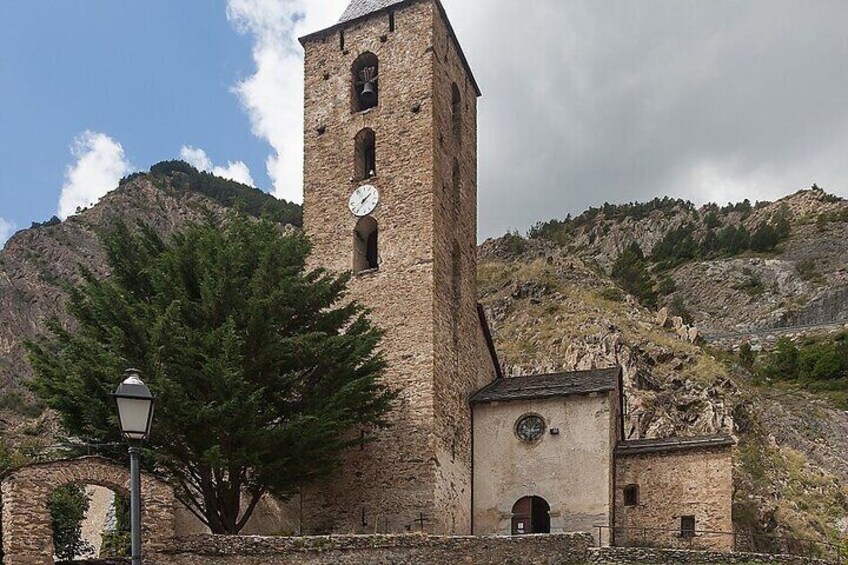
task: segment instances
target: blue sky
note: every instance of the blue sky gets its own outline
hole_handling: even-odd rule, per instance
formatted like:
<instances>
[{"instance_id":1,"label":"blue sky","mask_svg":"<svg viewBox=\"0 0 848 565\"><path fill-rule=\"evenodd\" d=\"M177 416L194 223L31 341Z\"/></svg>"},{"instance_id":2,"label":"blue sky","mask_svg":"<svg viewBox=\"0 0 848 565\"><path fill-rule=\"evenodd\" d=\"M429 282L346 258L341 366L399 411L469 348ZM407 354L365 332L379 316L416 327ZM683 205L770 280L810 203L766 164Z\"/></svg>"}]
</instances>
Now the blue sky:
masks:
<instances>
[{"instance_id":1,"label":"blue sky","mask_svg":"<svg viewBox=\"0 0 848 565\"><path fill-rule=\"evenodd\" d=\"M6 22L0 41L0 101L3 134L0 145L0 216L21 228L55 214L66 169L74 161L69 149L74 139L85 131L104 132L122 144L130 164L143 169L160 160L179 157L182 145L203 146L214 160L242 160L250 167L259 186L271 186L263 166L268 144L251 133L250 124L231 89L235 81L252 72L251 37L236 33L227 19L224 1L196 0L148 0L137 2L108 0L64 1L4 0L0 5L0 21Z\"/></svg>"},{"instance_id":2,"label":"blue sky","mask_svg":"<svg viewBox=\"0 0 848 565\"><path fill-rule=\"evenodd\" d=\"M774 199L816 182L833 193L848 196L848 70L847 2L840 0L639 0L442 0L483 90L479 118L479 234L481 239L603 203L642 200L667 194L696 202ZM0 245L11 232L59 213L64 217L113 189L119 176L165 159L184 157L201 168L253 184L279 197L301 200L302 62L297 36L333 24L349 0L0 0Z\"/></svg>"},{"instance_id":3,"label":"blue sky","mask_svg":"<svg viewBox=\"0 0 848 565\"><path fill-rule=\"evenodd\" d=\"M250 114L233 88L257 71L252 55L257 36L240 28L236 16L228 15L226 0L89 0L83 1L3 0L0 4L0 21L4 22L0 46L0 165L0 232L12 225L21 228L56 214L63 185L71 183L70 175L85 153L120 146L109 158L123 163L109 170L142 170L163 159L179 158L183 147L202 148L210 160L224 167L231 161L244 163L256 185L272 192L274 184L266 169L269 141L252 133ZM98 160L76 172L82 184L98 178ZM280 39L292 45L294 33L282 34ZM301 75L293 75L292 82L301 80Z\"/></svg>"}]
</instances>

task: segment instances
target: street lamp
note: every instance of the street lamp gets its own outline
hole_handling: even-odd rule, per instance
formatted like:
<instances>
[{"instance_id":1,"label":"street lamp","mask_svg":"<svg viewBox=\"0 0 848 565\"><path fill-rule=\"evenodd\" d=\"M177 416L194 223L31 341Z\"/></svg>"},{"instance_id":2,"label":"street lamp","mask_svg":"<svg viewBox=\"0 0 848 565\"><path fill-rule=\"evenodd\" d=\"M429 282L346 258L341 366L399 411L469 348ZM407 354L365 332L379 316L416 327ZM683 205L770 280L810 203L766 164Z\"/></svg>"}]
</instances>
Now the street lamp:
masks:
<instances>
[{"instance_id":1,"label":"street lamp","mask_svg":"<svg viewBox=\"0 0 848 565\"><path fill-rule=\"evenodd\" d=\"M154 397L147 386L141 381L139 371L135 369L127 369L124 375L124 380L119 386L113 395L116 401L119 417L119 422L122 435L130 445L129 450L131 469L131 521L132 565L141 565L141 500L140 469L139 460L141 444L149 437L152 423Z\"/></svg>"}]
</instances>

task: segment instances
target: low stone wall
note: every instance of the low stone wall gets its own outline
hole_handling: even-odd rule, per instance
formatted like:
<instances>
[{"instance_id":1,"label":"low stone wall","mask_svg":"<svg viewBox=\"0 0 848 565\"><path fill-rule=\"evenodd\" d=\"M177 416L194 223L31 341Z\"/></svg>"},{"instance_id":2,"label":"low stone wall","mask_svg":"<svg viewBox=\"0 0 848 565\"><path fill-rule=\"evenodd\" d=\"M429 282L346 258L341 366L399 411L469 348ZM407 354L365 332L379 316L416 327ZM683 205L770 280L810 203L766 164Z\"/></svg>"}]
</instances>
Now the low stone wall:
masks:
<instances>
[{"instance_id":1,"label":"low stone wall","mask_svg":"<svg viewBox=\"0 0 848 565\"><path fill-rule=\"evenodd\" d=\"M109 559L93 559L69 561L59 561L54 565L131 565L131 558L111 558Z\"/></svg>"},{"instance_id":2,"label":"low stone wall","mask_svg":"<svg viewBox=\"0 0 848 565\"><path fill-rule=\"evenodd\" d=\"M710 564L721 565L751 565L760 564L783 565L828 565L835 562L787 555L772 555L745 553L732 553L663 549L639 548L614 548L609 547L592 550L588 562L593 564L616 565L635 565L639 564L662 565L688 565Z\"/></svg>"},{"instance_id":3,"label":"low stone wall","mask_svg":"<svg viewBox=\"0 0 848 565\"><path fill-rule=\"evenodd\" d=\"M348 536L303 537L195 536L178 540L174 549L145 555L145 564L156 565L434 565L455 564L478 565L785 565L834 565L835 562L794 556L644 548L593 548L591 535L580 533L533 536L499 537L441 537L421 535ZM129 565L129 559L74 561L76 565Z\"/></svg>"},{"instance_id":4,"label":"low stone wall","mask_svg":"<svg viewBox=\"0 0 848 565\"><path fill-rule=\"evenodd\" d=\"M150 557L149 561L158 565L425 565L440 565L450 563L476 565L585 565L593 539L587 533L508 537L444 537L420 535L336 536L298 538L205 536L195 536L178 540L172 550Z\"/></svg>"}]
</instances>

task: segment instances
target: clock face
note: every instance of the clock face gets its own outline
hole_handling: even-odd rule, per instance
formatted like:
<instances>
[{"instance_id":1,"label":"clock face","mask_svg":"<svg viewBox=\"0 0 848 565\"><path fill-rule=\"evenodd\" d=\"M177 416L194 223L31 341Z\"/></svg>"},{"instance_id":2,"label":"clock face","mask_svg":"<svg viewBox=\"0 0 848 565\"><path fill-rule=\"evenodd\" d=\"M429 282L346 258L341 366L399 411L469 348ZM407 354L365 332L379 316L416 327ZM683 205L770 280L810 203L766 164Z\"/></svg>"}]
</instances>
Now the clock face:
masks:
<instances>
[{"instance_id":1,"label":"clock face","mask_svg":"<svg viewBox=\"0 0 848 565\"><path fill-rule=\"evenodd\" d=\"M540 416L532 415L528 415L521 418L516 425L516 433L521 440L529 442L535 441L541 438L545 430L545 423Z\"/></svg>"},{"instance_id":2,"label":"clock face","mask_svg":"<svg viewBox=\"0 0 848 565\"><path fill-rule=\"evenodd\" d=\"M355 215L361 217L372 213L379 202L379 194L377 188L372 185L364 185L355 190L351 196L349 202L349 209Z\"/></svg>"}]
</instances>

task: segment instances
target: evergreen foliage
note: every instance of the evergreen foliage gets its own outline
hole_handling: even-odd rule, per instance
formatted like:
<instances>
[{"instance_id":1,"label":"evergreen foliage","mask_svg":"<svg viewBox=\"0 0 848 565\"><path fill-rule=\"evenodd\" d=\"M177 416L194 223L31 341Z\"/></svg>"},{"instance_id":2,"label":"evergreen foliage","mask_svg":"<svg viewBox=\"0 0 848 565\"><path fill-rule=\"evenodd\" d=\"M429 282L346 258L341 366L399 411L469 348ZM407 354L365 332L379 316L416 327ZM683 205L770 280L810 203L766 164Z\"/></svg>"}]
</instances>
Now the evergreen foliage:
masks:
<instances>
[{"instance_id":1,"label":"evergreen foliage","mask_svg":"<svg viewBox=\"0 0 848 565\"><path fill-rule=\"evenodd\" d=\"M659 241L655 245L652 250L651 255L652 260L658 264L658 268L663 269L671 268L681 263L698 257L700 250L694 236L695 227L691 223L676 229L671 230Z\"/></svg>"},{"instance_id":2,"label":"evergreen foliage","mask_svg":"<svg viewBox=\"0 0 848 565\"><path fill-rule=\"evenodd\" d=\"M126 557L131 556L131 534L130 503L129 498L116 493L113 504L113 508L115 515L115 526L114 530L103 533L100 557Z\"/></svg>"},{"instance_id":3,"label":"evergreen foliage","mask_svg":"<svg viewBox=\"0 0 848 565\"><path fill-rule=\"evenodd\" d=\"M745 216L749 215L753 211L753 207L749 199L746 199L741 202L737 203L730 203L726 206L721 208L721 213L725 215L733 213L739 213Z\"/></svg>"},{"instance_id":4,"label":"evergreen foliage","mask_svg":"<svg viewBox=\"0 0 848 565\"><path fill-rule=\"evenodd\" d=\"M256 217L266 217L280 223L302 227L302 207L296 204L277 199L262 190L200 171L185 161L174 160L157 163L151 167L149 175L155 179L168 179L170 187L182 190L188 190L200 193L220 203L226 207L233 207ZM141 177L148 176L147 173L134 173L120 180L120 186Z\"/></svg>"},{"instance_id":5,"label":"evergreen foliage","mask_svg":"<svg viewBox=\"0 0 848 565\"><path fill-rule=\"evenodd\" d=\"M42 227L49 227L57 225L61 223L61 219L55 215L49 219L43 222L32 222L30 228L30 229L34 229Z\"/></svg>"},{"instance_id":6,"label":"evergreen foliage","mask_svg":"<svg viewBox=\"0 0 848 565\"><path fill-rule=\"evenodd\" d=\"M753 369L756 358L756 354L753 349L749 342L745 342L740 348L738 353L739 363L744 367L749 370Z\"/></svg>"},{"instance_id":7,"label":"evergreen foliage","mask_svg":"<svg viewBox=\"0 0 848 565\"><path fill-rule=\"evenodd\" d=\"M593 225L600 216L607 220L620 220L627 219L640 220L655 212L671 213L678 209L693 212L695 208L692 202L666 197L654 199L644 203L635 202L623 204L615 204L605 203L600 207L592 207L576 218L572 218L570 214L563 220L551 220L547 222L539 222L529 230L528 236L532 238L546 239L563 244L579 230Z\"/></svg>"},{"instance_id":8,"label":"evergreen foliage","mask_svg":"<svg viewBox=\"0 0 848 565\"><path fill-rule=\"evenodd\" d=\"M713 204L706 204L699 215L691 202L677 199L657 198L649 202L619 205L605 204L601 207L590 209L576 218L568 216L564 219L537 223L528 233L528 237L547 239L563 246L572 242L579 234L588 238L589 245L594 245L598 238L609 234L612 223L623 220L638 221L653 214L668 217L676 214L685 216L689 221L676 228L669 229L654 246L646 262L652 271L660 272L693 260L735 256L747 251L768 252L774 251L780 242L789 237L791 228L788 211L785 206L769 221L762 221L752 235L742 222L756 209L748 200L723 207ZM756 208L760 208L769 203L757 203Z\"/></svg>"},{"instance_id":9,"label":"evergreen foliage","mask_svg":"<svg viewBox=\"0 0 848 565\"><path fill-rule=\"evenodd\" d=\"M737 255L749 249L750 247L750 233L744 225L734 226L730 225L717 232L717 242L719 252L731 256Z\"/></svg>"},{"instance_id":10,"label":"evergreen foliage","mask_svg":"<svg viewBox=\"0 0 848 565\"><path fill-rule=\"evenodd\" d=\"M848 333L842 333L835 337L817 338L809 338L797 345L787 338L779 339L773 352L764 355L758 360L757 369L759 376L775 381L787 381L799 383L813 390L840 391L848 391Z\"/></svg>"},{"instance_id":11,"label":"evergreen foliage","mask_svg":"<svg viewBox=\"0 0 848 565\"><path fill-rule=\"evenodd\" d=\"M718 215L715 210L709 210L704 217L704 225L710 230L720 227L722 223Z\"/></svg>"},{"instance_id":12,"label":"evergreen foliage","mask_svg":"<svg viewBox=\"0 0 848 565\"><path fill-rule=\"evenodd\" d=\"M82 522L89 507L89 499L82 487L75 485L66 485L58 488L51 494L48 500L48 506L51 515L53 534L54 554L61 560L72 560L78 557L93 557L93 547L82 538Z\"/></svg>"},{"instance_id":13,"label":"evergreen foliage","mask_svg":"<svg viewBox=\"0 0 848 565\"><path fill-rule=\"evenodd\" d=\"M653 288L653 280L647 268L642 250L636 242L632 242L619 256L613 266L611 276L624 290L633 295L648 306L656 306L656 294Z\"/></svg>"},{"instance_id":14,"label":"evergreen foliage","mask_svg":"<svg viewBox=\"0 0 848 565\"><path fill-rule=\"evenodd\" d=\"M83 284L70 290L69 309L79 329L70 332L53 323L50 336L28 346L35 375L31 386L48 407L57 411L67 432L97 445L120 441L112 393L127 366L138 367L157 398L154 432L142 461L171 481L180 500L216 534L236 534L243 528L263 494L271 494L286 500L302 485L339 467L344 449L361 443L359 430L387 426L386 416L396 395L379 382L386 363L377 349L382 336L361 305L345 298L350 275L337 276L305 268L310 245L302 234L285 235L271 220L256 221L233 214L221 226L213 223L193 224L166 242L145 226L134 232L122 224L103 237L111 278L101 281L85 271ZM100 448L99 454L124 462L123 449Z\"/></svg>"},{"instance_id":15,"label":"evergreen foliage","mask_svg":"<svg viewBox=\"0 0 848 565\"><path fill-rule=\"evenodd\" d=\"M502 239L508 252L514 256L520 256L526 249L526 240L519 234L515 231L512 231L505 234Z\"/></svg>"}]
</instances>

